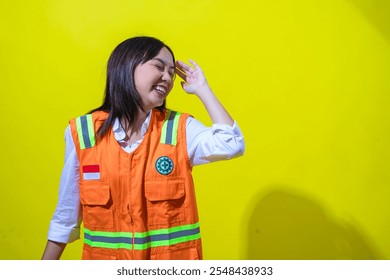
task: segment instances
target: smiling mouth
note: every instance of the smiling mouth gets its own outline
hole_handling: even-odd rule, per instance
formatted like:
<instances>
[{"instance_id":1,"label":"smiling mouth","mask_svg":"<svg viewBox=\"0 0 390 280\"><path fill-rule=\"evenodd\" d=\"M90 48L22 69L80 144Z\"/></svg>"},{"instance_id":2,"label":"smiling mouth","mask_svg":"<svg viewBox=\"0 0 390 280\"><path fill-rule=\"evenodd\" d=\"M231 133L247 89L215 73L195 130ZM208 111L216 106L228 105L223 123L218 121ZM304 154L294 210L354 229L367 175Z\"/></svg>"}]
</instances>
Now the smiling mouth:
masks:
<instances>
[{"instance_id":1,"label":"smiling mouth","mask_svg":"<svg viewBox=\"0 0 390 280\"><path fill-rule=\"evenodd\" d=\"M155 86L154 89L159 95L164 96L167 94L167 89L165 87L159 86Z\"/></svg>"}]
</instances>

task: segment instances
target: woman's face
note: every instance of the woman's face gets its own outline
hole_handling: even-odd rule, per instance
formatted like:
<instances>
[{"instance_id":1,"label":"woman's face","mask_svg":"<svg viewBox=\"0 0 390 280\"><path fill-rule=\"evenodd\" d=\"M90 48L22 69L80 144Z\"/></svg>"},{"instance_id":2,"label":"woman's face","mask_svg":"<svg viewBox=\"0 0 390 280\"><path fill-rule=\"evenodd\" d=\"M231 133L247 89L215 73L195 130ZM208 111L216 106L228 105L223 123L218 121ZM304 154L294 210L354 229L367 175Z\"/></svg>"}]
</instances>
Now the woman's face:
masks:
<instances>
[{"instance_id":1,"label":"woman's face","mask_svg":"<svg viewBox=\"0 0 390 280\"><path fill-rule=\"evenodd\" d=\"M148 111L154 108L162 105L172 88L175 74L175 68L173 58L170 52L164 46L160 51L157 56L146 62L135 67L134 80L136 88L141 98L142 106L145 111Z\"/></svg>"}]
</instances>

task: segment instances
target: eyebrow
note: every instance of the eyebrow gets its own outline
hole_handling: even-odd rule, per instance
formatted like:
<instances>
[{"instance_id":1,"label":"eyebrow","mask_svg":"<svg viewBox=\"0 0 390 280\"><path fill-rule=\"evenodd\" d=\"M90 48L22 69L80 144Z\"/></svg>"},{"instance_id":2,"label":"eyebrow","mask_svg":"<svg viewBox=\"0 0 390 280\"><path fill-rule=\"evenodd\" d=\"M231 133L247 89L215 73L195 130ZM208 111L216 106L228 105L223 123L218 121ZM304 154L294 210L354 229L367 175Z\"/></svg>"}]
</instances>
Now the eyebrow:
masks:
<instances>
[{"instance_id":1,"label":"eyebrow","mask_svg":"<svg viewBox=\"0 0 390 280\"><path fill-rule=\"evenodd\" d=\"M162 59L158 58L154 58L151 60L156 60L160 62L165 66L166 64ZM175 69L175 66L171 66L168 68L172 69Z\"/></svg>"}]
</instances>

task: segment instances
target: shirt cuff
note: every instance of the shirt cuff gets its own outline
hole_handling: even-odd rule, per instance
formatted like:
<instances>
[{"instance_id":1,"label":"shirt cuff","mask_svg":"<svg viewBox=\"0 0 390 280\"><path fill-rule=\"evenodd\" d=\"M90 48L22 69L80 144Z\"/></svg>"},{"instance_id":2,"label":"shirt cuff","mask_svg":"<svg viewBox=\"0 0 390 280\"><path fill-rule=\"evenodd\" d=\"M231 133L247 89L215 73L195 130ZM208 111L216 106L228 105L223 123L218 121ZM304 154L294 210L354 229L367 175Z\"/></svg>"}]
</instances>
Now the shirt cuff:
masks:
<instances>
[{"instance_id":1,"label":"shirt cuff","mask_svg":"<svg viewBox=\"0 0 390 280\"><path fill-rule=\"evenodd\" d=\"M63 243L70 243L76 240L80 239L80 228L78 227L68 227L57 223L52 221L50 224L48 236L48 240Z\"/></svg>"},{"instance_id":2,"label":"shirt cuff","mask_svg":"<svg viewBox=\"0 0 390 280\"><path fill-rule=\"evenodd\" d=\"M212 126L212 130L213 134L217 133L221 133L221 132L225 134L229 134L237 136L242 137L242 133L236 121L235 120L232 126L227 124L213 124Z\"/></svg>"}]
</instances>

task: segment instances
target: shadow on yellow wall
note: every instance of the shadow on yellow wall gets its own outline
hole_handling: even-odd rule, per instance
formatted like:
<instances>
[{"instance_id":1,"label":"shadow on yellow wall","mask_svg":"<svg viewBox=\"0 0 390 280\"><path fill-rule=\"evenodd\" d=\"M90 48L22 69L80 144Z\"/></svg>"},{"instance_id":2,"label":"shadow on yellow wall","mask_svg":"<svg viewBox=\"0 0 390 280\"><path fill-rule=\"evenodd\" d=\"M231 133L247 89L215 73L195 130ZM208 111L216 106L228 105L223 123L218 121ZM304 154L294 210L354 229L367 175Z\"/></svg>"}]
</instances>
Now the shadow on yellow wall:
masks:
<instances>
[{"instance_id":1,"label":"shadow on yellow wall","mask_svg":"<svg viewBox=\"0 0 390 280\"><path fill-rule=\"evenodd\" d=\"M390 16L389 18L390 10L390 2L385 0L348 0L353 3L366 18L381 32L388 41L390 41Z\"/></svg>"},{"instance_id":2,"label":"shadow on yellow wall","mask_svg":"<svg viewBox=\"0 0 390 280\"><path fill-rule=\"evenodd\" d=\"M249 222L248 233L247 259L302 260L326 260L349 259L355 260L362 259L382 259L379 253L357 226L340 221L328 214L325 208L316 202L305 196L291 192L284 188L274 188L260 198L255 207Z\"/></svg>"}]
</instances>

